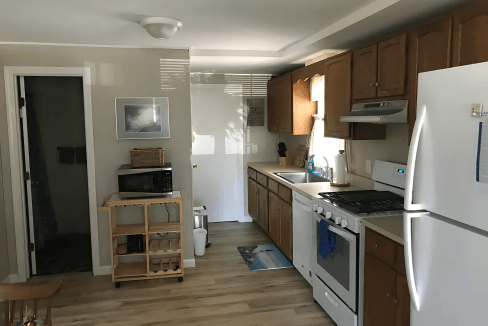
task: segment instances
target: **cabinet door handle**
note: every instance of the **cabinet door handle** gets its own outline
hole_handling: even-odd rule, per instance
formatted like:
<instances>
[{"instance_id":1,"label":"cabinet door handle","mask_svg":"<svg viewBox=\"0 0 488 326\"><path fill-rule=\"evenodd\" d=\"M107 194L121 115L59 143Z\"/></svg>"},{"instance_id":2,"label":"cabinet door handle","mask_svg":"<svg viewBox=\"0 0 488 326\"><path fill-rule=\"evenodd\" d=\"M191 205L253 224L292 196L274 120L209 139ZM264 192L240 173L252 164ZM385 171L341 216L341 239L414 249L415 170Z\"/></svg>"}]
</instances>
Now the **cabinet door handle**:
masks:
<instances>
[{"instance_id":1,"label":"cabinet door handle","mask_svg":"<svg viewBox=\"0 0 488 326\"><path fill-rule=\"evenodd\" d=\"M376 81L376 87L380 86L379 85L378 81L377 83Z\"/></svg>"},{"instance_id":2,"label":"cabinet door handle","mask_svg":"<svg viewBox=\"0 0 488 326\"><path fill-rule=\"evenodd\" d=\"M374 87L373 83L370 83L371 88L373 85Z\"/></svg>"}]
</instances>

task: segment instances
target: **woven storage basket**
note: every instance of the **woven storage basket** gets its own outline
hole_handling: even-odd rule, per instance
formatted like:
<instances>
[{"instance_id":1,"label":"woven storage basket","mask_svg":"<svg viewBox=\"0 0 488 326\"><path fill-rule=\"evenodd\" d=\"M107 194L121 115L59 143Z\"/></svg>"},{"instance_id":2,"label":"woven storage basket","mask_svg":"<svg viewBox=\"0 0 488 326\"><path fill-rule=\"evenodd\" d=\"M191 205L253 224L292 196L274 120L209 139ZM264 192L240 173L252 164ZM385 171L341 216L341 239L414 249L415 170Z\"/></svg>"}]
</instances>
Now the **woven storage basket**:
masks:
<instances>
[{"instance_id":1,"label":"woven storage basket","mask_svg":"<svg viewBox=\"0 0 488 326\"><path fill-rule=\"evenodd\" d=\"M164 165L164 148L135 148L131 150L131 168L144 167L158 167Z\"/></svg>"}]
</instances>

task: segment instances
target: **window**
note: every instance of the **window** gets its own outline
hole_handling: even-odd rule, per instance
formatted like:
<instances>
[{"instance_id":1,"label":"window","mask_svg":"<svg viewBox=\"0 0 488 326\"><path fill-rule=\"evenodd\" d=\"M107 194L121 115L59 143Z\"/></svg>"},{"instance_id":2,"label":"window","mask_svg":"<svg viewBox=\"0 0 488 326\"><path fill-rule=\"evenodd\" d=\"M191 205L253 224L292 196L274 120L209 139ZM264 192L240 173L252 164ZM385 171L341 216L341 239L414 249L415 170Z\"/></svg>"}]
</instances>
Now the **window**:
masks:
<instances>
[{"instance_id":1,"label":"window","mask_svg":"<svg viewBox=\"0 0 488 326\"><path fill-rule=\"evenodd\" d=\"M317 113L314 117L314 125L309 139L310 155L315 155L314 161L316 166L324 167L326 164L323 156L327 159L329 166L335 168L334 156L338 153L339 150L344 149L344 140L324 137L324 127L325 105L325 76L315 75L310 81L311 86L310 88L311 92L310 97L312 101L317 101Z\"/></svg>"}]
</instances>

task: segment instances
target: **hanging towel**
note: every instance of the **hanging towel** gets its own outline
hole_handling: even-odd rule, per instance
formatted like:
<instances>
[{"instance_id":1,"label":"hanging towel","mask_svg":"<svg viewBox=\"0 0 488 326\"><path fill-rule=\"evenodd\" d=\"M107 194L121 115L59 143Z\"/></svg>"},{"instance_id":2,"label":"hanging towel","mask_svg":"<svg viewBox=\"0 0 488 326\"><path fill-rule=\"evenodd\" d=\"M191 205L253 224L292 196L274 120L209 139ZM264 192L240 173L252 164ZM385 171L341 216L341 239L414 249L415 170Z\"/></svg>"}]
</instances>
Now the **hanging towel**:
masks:
<instances>
[{"instance_id":1,"label":"hanging towel","mask_svg":"<svg viewBox=\"0 0 488 326\"><path fill-rule=\"evenodd\" d=\"M328 255L332 252L335 247L336 241L335 237L335 233L329 230L329 223L322 219L320 222L319 227L320 242L319 245L319 253L322 258L327 259Z\"/></svg>"},{"instance_id":2,"label":"hanging towel","mask_svg":"<svg viewBox=\"0 0 488 326\"><path fill-rule=\"evenodd\" d=\"M76 163L86 164L87 162L86 151L86 147L76 147Z\"/></svg>"},{"instance_id":3,"label":"hanging towel","mask_svg":"<svg viewBox=\"0 0 488 326\"><path fill-rule=\"evenodd\" d=\"M72 164L74 163L75 153L75 148L73 147L58 147L59 155L59 162L62 164Z\"/></svg>"}]
</instances>

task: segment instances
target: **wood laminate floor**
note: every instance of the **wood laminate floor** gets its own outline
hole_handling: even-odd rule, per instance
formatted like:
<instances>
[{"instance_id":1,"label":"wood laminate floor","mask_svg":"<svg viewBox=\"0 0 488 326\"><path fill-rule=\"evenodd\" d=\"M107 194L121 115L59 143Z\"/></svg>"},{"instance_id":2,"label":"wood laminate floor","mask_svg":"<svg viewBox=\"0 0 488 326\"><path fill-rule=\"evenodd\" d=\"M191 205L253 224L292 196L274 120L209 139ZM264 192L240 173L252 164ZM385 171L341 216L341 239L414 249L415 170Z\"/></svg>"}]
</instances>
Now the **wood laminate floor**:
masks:
<instances>
[{"instance_id":1,"label":"wood laminate floor","mask_svg":"<svg viewBox=\"0 0 488 326\"><path fill-rule=\"evenodd\" d=\"M251 272L236 249L240 246L271 243L257 225L249 223L226 222L209 224L209 239L212 244L203 257L196 257L196 268L186 269L184 280L181 284L175 279L123 282L120 289L115 288L110 276L94 276L90 273L67 274L60 276L63 280L63 288L53 301L53 325L238 325L313 325L332 326L336 325L313 299L312 288L296 269L286 269ZM52 277L34 277L30 282L44 281Z\"/></svg>"}]
</instances>

